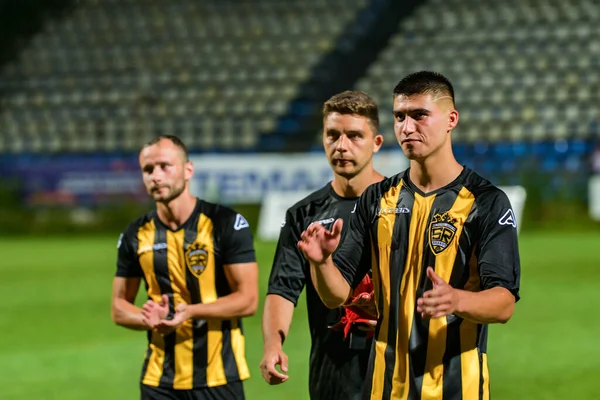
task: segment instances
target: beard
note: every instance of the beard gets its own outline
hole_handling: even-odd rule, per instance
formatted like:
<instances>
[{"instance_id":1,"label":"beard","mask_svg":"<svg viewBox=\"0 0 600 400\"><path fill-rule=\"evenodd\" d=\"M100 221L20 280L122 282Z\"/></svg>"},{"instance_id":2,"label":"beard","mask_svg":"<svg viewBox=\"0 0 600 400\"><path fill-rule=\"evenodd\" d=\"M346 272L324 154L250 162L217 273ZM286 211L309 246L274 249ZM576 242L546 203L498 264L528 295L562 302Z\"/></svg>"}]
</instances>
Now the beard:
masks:
<instances>
[{"instance_id":1,"label":"beard","mask_svg":"<svg viewBox=\"0 0 600 400\"><path fill-rule=\"evenodd\" d=\"M162 196L160 192L155 191L155 188L150 189L150 196L157 202L163 203L167 204L181 195L185 188L185 182L181 182L183 183L172 185L163 186L159 187L164 190L164 189L168 189L166 194Z\"/></svg>"}]
</instances>

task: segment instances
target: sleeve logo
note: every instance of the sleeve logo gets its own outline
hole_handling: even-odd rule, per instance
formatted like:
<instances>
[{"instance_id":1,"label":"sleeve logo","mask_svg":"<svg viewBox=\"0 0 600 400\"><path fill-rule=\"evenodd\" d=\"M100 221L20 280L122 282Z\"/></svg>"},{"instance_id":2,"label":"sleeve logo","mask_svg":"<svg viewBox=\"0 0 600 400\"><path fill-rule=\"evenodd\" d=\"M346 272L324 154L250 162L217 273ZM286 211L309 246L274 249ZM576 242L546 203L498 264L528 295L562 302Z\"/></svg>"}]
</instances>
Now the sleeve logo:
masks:
<instances>
[{"instance_id":1,"label":"sleeve logo","mask_svg":"<svg viewBox=\"0 0 600 400\"><path fill-rule=\"evenodd\" d=\"M117 246L116 246L118 250L121 246L123 237L123 233L121 233L118 239Z\"/></svg>"},{"instance_id":2,"label":"sleeve logo","mask_svg":"<svg viewBox=\"0 0 600 400\"><path fill-rule=\"evenodd\" d=\"M236 218L234 225L234 230L238 231L245 228L249 228L249 224L245 218L240 214L238 214L237 213Z\"/></svg>"},{"instance_id":3,"label":"sleeve logo","mask_svg":"<svg viewBox=\"0 0 600 400\"><path fill-rule=\"evenodd\" d=\"M503 216L499 219L498 223L501 225L508 225L512 226L516 229L516 220L512 209L508 209Z\"/></svg>"}]
</instances>

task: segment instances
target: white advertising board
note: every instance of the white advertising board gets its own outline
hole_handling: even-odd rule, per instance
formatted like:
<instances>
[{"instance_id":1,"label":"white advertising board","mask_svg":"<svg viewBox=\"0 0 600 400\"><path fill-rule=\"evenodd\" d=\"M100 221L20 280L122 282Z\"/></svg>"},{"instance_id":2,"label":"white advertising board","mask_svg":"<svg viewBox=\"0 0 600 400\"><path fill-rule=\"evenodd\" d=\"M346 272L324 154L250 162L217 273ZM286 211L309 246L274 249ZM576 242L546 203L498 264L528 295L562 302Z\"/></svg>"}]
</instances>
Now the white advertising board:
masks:
<instances>
[{"instance_id":1,"label":"white advertising board","mask_svg":"<svg viewBox=\"0 0 600 400\"><path fill-rule=\"evenodd\" d=\"M588 185L589 209L589 213L591 218L596 221L600 221L600 175L595 175L590 178Z\"/></svg>"},{"instance_id":2,"label":"white advertising board","mask_svg":"<svg viewBox=\"0 0 600 400\"><path fill-rule=\"evenodd\" d=\"M189 156L194 165L194 177L190 183L190 188L193 194L202 198L227 204L246 203L244 204L261 203L267 193L275 192L282 193L313 191L317 190L332 179L332 172L327 160L322 152L309 153L283 154L197 155ZM407 168L408 163L401 150L382 150L374 156L374 164L377 170L384 175L390 176Z\"/></svg>"},{"instance_id":3,"label":"white advertising board","mask_svg":"<svg viewBox=\"0 0 600 400\"><path fill-rule=\"evenodd\" d=\"M296 191L294 192L270 192L266 194L261 206L257 230L257 236L260 240L267 241L275 241L278 239L280 230L282 226L286 211L293 205L314 191Z\"/></svg>"}]
</instances>

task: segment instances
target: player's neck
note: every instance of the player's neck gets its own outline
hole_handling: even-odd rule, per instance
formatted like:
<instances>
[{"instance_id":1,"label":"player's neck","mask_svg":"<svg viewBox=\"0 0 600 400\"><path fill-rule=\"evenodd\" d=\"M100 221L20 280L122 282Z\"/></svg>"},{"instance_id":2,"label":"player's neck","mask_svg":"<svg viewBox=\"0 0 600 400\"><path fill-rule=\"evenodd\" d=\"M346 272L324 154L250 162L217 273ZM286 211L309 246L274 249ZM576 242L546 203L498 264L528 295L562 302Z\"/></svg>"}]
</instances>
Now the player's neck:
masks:
<instances>
[{"instance_id":1,"label":"player's neck","mask_svg":"<svg viewBox=\"0 0 600 400\"><path fill-rule=\"evenodd\" d=\"M440 151L439 153L420 160L410 160L410 181L425 193L439 189L447 185L456 179L463 170L463 166L458 163L454 157L452 151Z\"/></svg>"},{"instance_id":2,"label":"player's neck","mask_svg":"<svg viewBox=\"0 0 600 400\"><path fill-rule=\"evenodd\" d=\"M361 173L349 179L335 174L332 183L332 187L335 193L340 196L346 198L352 198L359 197L370 184L381 181L384 177L372 168L365 168Z\"/></svg>"},{"instance_id":3,"label":"player's neck","mask_svg":"<svg viewBox=\"0 0 600 400\"><path fill-rule=\"evenodd\" d=\"M168 203L156 203L157 214L160 220L171 229L177 229L188 220L196 207L197 199L186 190L179 196Z\"/></svg>"}]
</instances>

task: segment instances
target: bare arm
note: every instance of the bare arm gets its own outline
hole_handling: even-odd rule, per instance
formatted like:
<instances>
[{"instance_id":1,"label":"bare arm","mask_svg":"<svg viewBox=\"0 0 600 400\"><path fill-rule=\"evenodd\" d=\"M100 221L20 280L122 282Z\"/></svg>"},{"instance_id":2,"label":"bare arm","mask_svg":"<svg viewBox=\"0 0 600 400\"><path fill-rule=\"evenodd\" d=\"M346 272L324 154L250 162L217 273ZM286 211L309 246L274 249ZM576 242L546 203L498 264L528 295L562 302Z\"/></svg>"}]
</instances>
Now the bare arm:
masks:
<instances>
[{"instance_id":1,"label":"bare arm","mask_svg":"<svg viewBox=\"0 0 600 400\"><path fill-rule=\"evenodd\" d=\"M188 317L196 319L229 319L253 315L256 311L258 304L258 267L256 262L249 263L230 264L224 266L225 274L231 289L231 294L218 298L215 302L203 304L192 304L187 307Z\"/></svg>"},{"instance_id":2,"label":"bare arm","mask_svg":"<svg viewBox=\"0 0 600 400\"><path fill-rule=\"evenodd\" d=\"M333 263L332 258L330 255L323 263L317 263L310 261L311 280L320 298L327 307L333 309L342 306L351 294L351 287L342 275L338 268Z\"/></svg>"},{"instance_id":3,"label":"bare arm","mask_svg":"<svg viewBox=\"0 0 600 400\"><path fill-rule=\"evenodd\" d=\"M268 348L272 347L281 348L288 334L292 320L294 309L294 304L290 301L278 295L270 294L266 298L264 309L262 324L264 347Z\"/></svg>"},{"instance_id":4,"label":"bare arm","mask_svg":"<svg viewBox=\"0 0 600 400\"><path fill-rule=\"evenodd\" d=\"M276 294L269 294L266 299L264 309L262 324L264 346L263 349L263 358L260 364L261 373L266 382L272 385L283 383L290 377L283 372L287 372L288 368L288 358L282 349L283 344L287 336L292 320L294 308L294 304L290 301ZM281 367L281 372L276 369L277 364Z\"/></svg>"},{"instance_id":5,"label":"bare arm","mask_svg":"<svg viewBox=\"0 0 600 400\"><path fill-rule=\"evenodd\" d=\"M113 322L118 325L133 330L147 330L150 328L143 322L141 309L134 304L137 293L139 289L141 278L133 278L115 277L113 281L113 289L111 307L111 314Z\"/></svg>"},{"instance_id":6,"label":"bare arm","mask_svg":"<svg viewBox=\"0 0 600 400\"><path fill-rule=\"evenodd\" d=\"M495 287L479 292L473 292L461 290L457 290L458 299L456 315L462 318L479 324L502 323L507 323L513 314L515 306L515 298L511 292L502 287Z\"/></svg>"}]
</instances>

